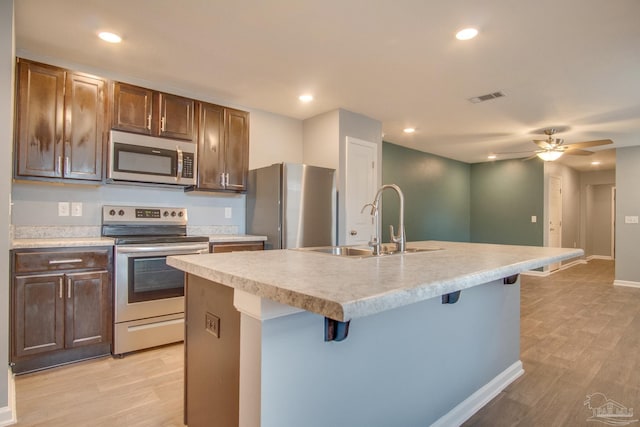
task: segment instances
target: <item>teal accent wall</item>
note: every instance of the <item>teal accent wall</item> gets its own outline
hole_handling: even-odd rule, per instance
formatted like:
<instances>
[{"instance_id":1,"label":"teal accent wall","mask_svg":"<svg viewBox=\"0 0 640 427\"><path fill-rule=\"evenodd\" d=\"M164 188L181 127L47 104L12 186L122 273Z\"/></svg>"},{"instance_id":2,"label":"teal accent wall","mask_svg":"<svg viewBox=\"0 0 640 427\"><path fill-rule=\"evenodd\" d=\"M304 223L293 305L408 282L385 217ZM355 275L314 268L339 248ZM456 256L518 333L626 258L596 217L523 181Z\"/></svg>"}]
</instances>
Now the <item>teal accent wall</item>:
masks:
<instances>
[{"instance_id":1,"label":"teal accent wall","mask_svg":"<svg viewBox=\"0 0 640 427\"><path fill-rule=\"evenodd\" d=\"M382 154L382 184L397 184L403 191L405 198L405 228L408 241L427 240L470 241L470 165L465 163L406 148L383 141ZM383 195L382 224L382 242L389 242L389 225L393 224L397 228L399 209L398 198L393 190L385 190Z\"/></svg>"},{"instance_id":2,"label":"teal accent wall","mask_svg":"<svg viewBox=\"0 0 640 427\"><path fill-rule=\"evenodd\" d=\"M510 160L471 164L471 242L543 246L544 184L544 163L535 159L530 161ZM537 215L537 223L532 223L530 218Z\"/></svg>"},{"instance_id":3,"label":"teal accent wall","mask_svg":"<svg viewBox=\"0 0 640 427\"><path fill-rule=\"evenodd\" d=\"M536 159L531 161L511 160L472 164L468 164L388 143L383 141L382 154L382 183L387 184L396 184L402 189L405 196L405 226L408 241L427 240L466 241L487 243L543 246L544 198L544 164ZM389 224L397 226L399 205L396 194L390 189L383 194L382 225L382 242L389 242ZM537 223L530 222L532 215L537 217Z\"/></svg>"}]
</instances>

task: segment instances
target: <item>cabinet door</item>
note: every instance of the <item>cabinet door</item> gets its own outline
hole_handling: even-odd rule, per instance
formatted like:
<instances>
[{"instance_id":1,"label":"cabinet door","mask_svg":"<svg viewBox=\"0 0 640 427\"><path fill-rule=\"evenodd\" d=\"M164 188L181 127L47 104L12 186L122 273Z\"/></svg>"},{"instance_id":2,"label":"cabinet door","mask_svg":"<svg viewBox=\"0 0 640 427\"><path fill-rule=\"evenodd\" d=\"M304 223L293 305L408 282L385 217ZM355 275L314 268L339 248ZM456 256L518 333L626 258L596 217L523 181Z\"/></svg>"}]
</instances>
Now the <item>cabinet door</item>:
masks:
<instances>
[{"instance_id":1,"label":"cabinet door","mask_svg":"<svg viewBox=\"0 0 640 427\"><path fill-rule=\"evenodd\" d=\"M70 73L67 78L65 94L64 169L64 177L77 179L94 180L102 180L102 157L105 132L105 128L107 101L105 96L106 82L101 79L77 73Z\"/></svg>"},{"instance_id":2,"label":"cabinet door","mask_svg":"<svg viewBox=\"0 0 640 427\"><path fill-rule=\"evenodd\" d=\"M227 173L227 180L226 189L238 191L246 191L248 175L249 132L249 113L242 111L231 109L225 109L225 173Z\"/></svg>"},{"instance_id":3,"label":"cabinet door","mask_svg":"<svg viewBox=\"0 0 640 427\"><path fill-rule=\"evenodd\" d=\"M198 179L197 186L199 189L212 190L220 190L225 188L222 182L222 174L224 170L224 108L216 105L204 103L200 103L200 116L198 136Z\"/></svg>"},{"instance_id":4,"label":"cabinet door","mask_svg":"<svg viewBox=\"0 0 640 427\"><path fill-rule=\"evenodd\" d=\"M115 83L114 88L114 103L112 128L127 131L145 134L152 134L153 96L153 91L148 89L122 83Z\"/></svg>"},{"instance_id":5,"label":"cabinet door","mask_svg":"<svg viewBox=\"0 0 640 427\"><path fill-rule=\"evenodd\" d=\"M63 275L40 275L38 276L19 276L15 278L13 320L14 343L13 348L14 355L18 357L29 356L64 348L64 303L63 296L64 288Z\"/></svg>"},{"instance_id":6,"label":"cabinet door","mask_svg":"<svg viewBox=\"0 0 640 427\"><path fill-rule=\"evenodd\" d=\"M64 93L65 77L65 71L58 68L35 63L23 60L18 62L17 107L16 158L16 176L62 177Z\"/></svg>"},{"instance_id":7,"label":"cabinet door","mask_svg":"<svg viewBox=\"0 0 640 427\"><path fill-rule=\"evenodd\" d=\"M193 141L194 100L169 94L159 93L160 113L160 124L158 133L160 136L188 140Z\"/></svg>"},{"instance_id":8,"label":"cabinet door","mask_svg":"<svg viewBox=\"0 0 640 427\"><path fill-rule=\"evenodd\" d=\"M65 296L65 348L71 348L111 341L111 316L110 303L111 299L109 275L105 270L100 272L74 273L66 275Z\"/></svg>"}]
</instances>

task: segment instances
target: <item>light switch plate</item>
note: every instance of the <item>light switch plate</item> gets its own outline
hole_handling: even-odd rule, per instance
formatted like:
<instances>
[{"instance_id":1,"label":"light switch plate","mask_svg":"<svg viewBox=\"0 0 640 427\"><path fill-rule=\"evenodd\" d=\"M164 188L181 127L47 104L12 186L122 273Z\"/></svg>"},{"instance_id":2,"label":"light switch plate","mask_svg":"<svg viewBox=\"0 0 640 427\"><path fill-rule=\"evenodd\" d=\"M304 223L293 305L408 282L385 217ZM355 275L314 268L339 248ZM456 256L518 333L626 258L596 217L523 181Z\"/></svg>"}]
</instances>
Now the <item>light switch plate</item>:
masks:
<instances>
[{"instance_id":1,"label":"light switch plate","mask_svg":"<svg viewBox=\"0 0 640 427\"><path fill-rule=\"evenodd\" d=\"M639 220L639 217L637 216L625 216L625 223L630 224L638 224Z\"/></svg>"},{"instance_id":2,"label":"light switch plate","mask_svg":"<svg viewBox=\"0 0 640 427\"><path fill-rule=\"evenodd\" d=\"M537 223L537 216L531 216L531 223Z\"/></svg>"},{"instance_id":3,"label":"light switch plate","mask_svg":"<svg viewBox=\"0 0 640 427\"><path fill-rule=\"evenodd\" d=\"M71 205L71 216L75 216L77 217L82 216L83 206L82 202L72 202Z\"/></svg>"},{"instance_id":4,"label":"light switch plate","mask_svg":"<svg viewBox=\"0 0 640 427\"><path fill-rule=\"evenodd\" d=\"M225 214L225 219L229 219L232 218L232 208L230 207L225 207L224 216Z\"/></svg>"},{"instance_id":5,"label":"light switch plate","mask_svg":"<svg viewBox=\"0 0 640 427\"><path fill-rule=\"evenodd\" d=\"M58 202L58 216L69 216L70 212L70 206L69 202Z\"/></svg>"}]
</instances>

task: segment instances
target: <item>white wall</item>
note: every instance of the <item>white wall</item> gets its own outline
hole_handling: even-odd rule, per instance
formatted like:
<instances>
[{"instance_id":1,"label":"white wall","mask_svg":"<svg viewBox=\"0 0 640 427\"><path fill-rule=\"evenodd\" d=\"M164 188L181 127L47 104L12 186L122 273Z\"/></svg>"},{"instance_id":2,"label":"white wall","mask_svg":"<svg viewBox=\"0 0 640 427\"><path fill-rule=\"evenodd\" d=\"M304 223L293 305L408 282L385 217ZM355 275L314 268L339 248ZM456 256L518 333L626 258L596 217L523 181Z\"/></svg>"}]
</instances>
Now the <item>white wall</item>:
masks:
<instances>
[{"instance_id":1,"label":"white wall","mask_svg":"<svg viewBox=\"0 0 640 427\"><path fill-rule=\"evenodd\" d=\"M640 146L633 147L617 148L616 153L616 187L617 191L616 200L616 248L615 281L635 282L640 286L640 224L625 224L625 216L640 216L640 193L637 188L640 181Z\"/></svg>"},{"instance_id":2,"label":"white wall","mask_svg":"<svg viewBox=\"0 0 640 427\"><path fill-rule=\"evenodd\" d=\"M304 141L303 161L308 164L337 169L338 207L338 243L343 245L346 241L346 204L344 190L346 183L346 141L347 136L375 143L378 147L377 157L378 161L378 166L377 188L381 183L382 169L381 165L382 153L382 125L380 121L352 112L342 109L338 109L314 117L304 121L303 129Z\"/></svg>"},{"instance_id":3,"label":"white wall","mask_svg":"<svg viewBox=\"0 0 640 427\"><path fill-rule=\"evenodd\" d=\"M339 127L340 125L339 110L333 110L310 118L303 121L303 160L306 164L338 170L337 174L339 175L339 168L340 148L338 143L340 135Z\"/></svg>"},{"instance_id":4,"label":"white wall","mask_svg":"<svg viewBox=\"0 0 640 427\"><path fill-rule=\"evenodd\" d=\"M13 0L1 0L0 5L0 225L0 253L4 254L0 258L0 425L6 425L11 422L14 416L12 404L14 398L11 394L13 389L9 385L13 380L7 369L8 365L9 321L9 238L11 181L12 169L13 101L14 37L14 13Z\"/></svg>"},{"instance_id":5,"label":"white wall","mask_svg":"<svg viewBox=\"0 0 640 427\"><path fill-rule=\"evenodd\" d=\"M249 168L254 169L282 162L303 163L303 121L259 110L250 110L250 147Z\"/></svg>"}]
</instances>

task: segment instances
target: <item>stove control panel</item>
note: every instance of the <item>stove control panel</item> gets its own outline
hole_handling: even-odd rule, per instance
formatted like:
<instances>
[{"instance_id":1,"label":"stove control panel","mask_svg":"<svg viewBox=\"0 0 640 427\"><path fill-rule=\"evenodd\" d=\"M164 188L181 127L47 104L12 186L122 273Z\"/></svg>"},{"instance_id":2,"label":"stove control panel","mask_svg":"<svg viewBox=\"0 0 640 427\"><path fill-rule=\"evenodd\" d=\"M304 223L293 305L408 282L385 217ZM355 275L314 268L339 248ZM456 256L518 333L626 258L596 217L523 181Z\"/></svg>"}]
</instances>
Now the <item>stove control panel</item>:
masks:
<instances>
[{"instance_id":1,"label":"stove control panel","mask_svg":"<svg viewBox=\"0 0 640 427\"><path fill-rule=\"evenodd\" d=\"M187 225L187 208L165 207L151 207L129 206L115 206L105 205L103 208L103 224L162 224Z\"/></svg>"}]
</instances>

